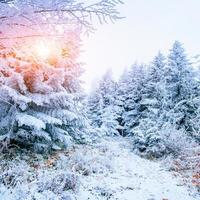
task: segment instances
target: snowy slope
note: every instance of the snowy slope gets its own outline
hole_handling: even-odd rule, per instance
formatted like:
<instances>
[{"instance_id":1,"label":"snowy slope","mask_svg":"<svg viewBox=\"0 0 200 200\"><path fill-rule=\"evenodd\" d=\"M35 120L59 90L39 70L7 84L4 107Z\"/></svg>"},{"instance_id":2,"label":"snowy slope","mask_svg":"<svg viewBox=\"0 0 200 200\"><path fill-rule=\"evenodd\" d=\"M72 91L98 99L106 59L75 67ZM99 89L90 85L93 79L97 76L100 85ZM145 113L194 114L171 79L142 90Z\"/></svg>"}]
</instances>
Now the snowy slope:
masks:
<instances>
[{"instance_id":1,"label":"snowy slope","mask_svg":"<svg viewBox=\"0 0 200 200\"><path fill-rule=\"evenodd\" d=\"M107 137L96 144L80 145L76 145L71 149L67 151L61 151L51 155L46 158L40 155L22 153L19 157L7 159L0 159L0 200L63 200L197 200L200 196L194 196L195 190L189 194L188 187L184 186L182 181L173 175L172 172L166 171L167 167L161 161L150 161L142 158L136 155L132 151L132 143L130 138L114 137Z\"/></svg>"},{"instance_id":2,"label":"snowy slope","mask_svg":"<svg viewBox=\"0 0 200 200\"><path fill-rule=\"evenodd\" d=\"M109 171L104 171L103 173L95 175L82 177L81 182L81 186L79 194L77 196L78 200L101 200L105 199L120 200L165 200L163 199L172 200L194 200L199 198L190 195L186 187L181 185L178 179L175 178L171 172L169 172L162 168L159 162L150 161L139 157L132 152L128 141L124 139L121 140L117 139L111 139L103 144L98 146L99 154L104 153L105 158L109 158L113 165L113 169Z\"/></svg>"}]
</instances>

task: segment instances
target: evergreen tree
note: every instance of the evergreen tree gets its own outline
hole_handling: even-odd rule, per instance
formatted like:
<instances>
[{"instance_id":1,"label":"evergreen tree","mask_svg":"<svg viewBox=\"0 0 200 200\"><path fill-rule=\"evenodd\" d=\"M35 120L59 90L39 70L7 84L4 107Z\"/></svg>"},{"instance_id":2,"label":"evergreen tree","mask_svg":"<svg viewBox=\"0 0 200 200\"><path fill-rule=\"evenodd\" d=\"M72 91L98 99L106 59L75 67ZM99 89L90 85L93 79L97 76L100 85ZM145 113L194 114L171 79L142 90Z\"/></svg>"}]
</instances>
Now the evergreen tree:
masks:
<instances>
[{"instance_id":1,"label":"evergreen tree","mask_svg":"<svg viewBox=\"0 0 200 200\"><path fill-rule=\"evenodd\" d=\"M165 59L163 55L159 51L159 53L154 59L150 66L147 67L146 77L144 79L141 95L140 107L142 108L140 113L141 117L140 117L138 126L135 127L132 131L134 135L134 144L135 148L141 150L139 151L144 152L147 154L159 157L163 153L165 149L162 143L161 138L159 134L159 130L162 125L162 121L160 121L160 116L162 107L161 106L163 98L163 91L164 87L163 80L163 72L165 65Z\"/></svg>"},{"instance_id":2,"label":"evergreen tree","mask_svg":"<svg viewBox=\"0 0 200 200\"><path fill-rule=\"evenodd\" d=\"M179 128L183 128L188 131L191 131L191 127L189 122L191 117L193 117L195 113L195 105L193 100L198 94L197 88L198 88L197 82L195 79L195 75L192 67L187 57L184 49L180 43L176 41L173 46L168 57L168 64L165 70L165 82L166 80L165 87L166 92L165 95L165 101L164 101L166 105L164 106L165 110L164 115L166 118L163 119Z\"/></svg>"},{"instance_id":3,"label":"evergreen tree","mask_svg":"<svg viewBox=\"0 0 200 200\"><path fill-rule=\"evenodd\" d=\"M86 105L87 107L87 111L88 117L90 120L91 121L91 125L95 128L100 128L102 124L102 114L103 104L103 100L101 95L98 89L94 89L96 90L93 90L89 96L88 96Z\"/></svg>"},{"instance_id":4,"label":"evergreen tree","mask_svg":"<svg viewBox=\"0 0 200 200\"><path fill-rule=\"evenodd\" d=\"M112 73L109 69L105 74L100 81L98 86L96 90L89 96L88 105L89 112L89 117L92 121L92 126L97 126L100 130L102 134L107 135L118 135L121 128L118 121L119 115L118 116L119 110L119 109L116 102L116 84L112 79Z\"/></svg>"},{"instance_id":5,"label":"evergreen tree","mask_svg":"<svg viewBox=\"0 0 200 200\"><path fill-rule=\"evenodd\" d=\"M125 80L124 81L126 86L124 90L126 95L125 96L123 100L124 102L124 112L122 118L123 116L124 131L124 135L128 135L132 134L132 129L137 126L138 126L139 123L139 119L141 118L142 109L143 109L140 103L141 102L144 77L145 76L144 67L143 65L135 64L134 64L126 76L124 76Z\"/></svg>"},{"instance_id":6,"label":"evergreen tree","mask_svg":"<svg viewBox=\"0 0 200 200\"><path fill-rule=\"evenodd\" d=\"M61 0L55 1L50 0L42 1L24 1L18 0L12 1L0 1L1 11L0 19L1 23L0 64L0 144L3 148L12 143L22 146L30 147L38 150L66 148L72 141L83 142L87 137L89 131L88 122L83 112L81 83L79 78L83 71L80 63L76 62L79 55L80 36L83 31L89 31L93 29L91 21L92 16L102 22L109 18L113 21L119 19L118 13L116 7L121 1L108 0L98 1L91 4L87 2L75 1L65 1ZM57 45L55 51L48 59L39 54L42 50L46 51L54 41ZM38 47L34 48L37 43L43 43L42 48Z\"/></svg>"},{"instance_id":7,"label":"evergreen tree","mask_svg":"<svg viewBox=\"0 0 200 200\"><path fill-rule=\"evenodd\" d=\"M129 75L129 71L126 69L125 69L119 80L116 84L116 105L118 108L118 122L122 129L120 129L120 135L125 136L126 134L124 130L124 118L123 118L125 114L125 103L127 96L126 90L127 88L128 79Z\"/></svg>"},{"instance_id":8,"label":"evergreen tree","mask_svg":"<svg viewBox=\"0 0 200 200\"><path fill-rule=\"evenodd\" d=\"M68 38L71 46L71 54L68 49L68 56L61 54L56 58L52 65L52 60L41 59L37 60L32 59L22 52L5 49L1 51L0 58L1 67L0 70L0 94L1 98L0 115L0 133L1 144L15 143L21 146L32 147L39 151L50 149L55 149L66 148L74 139L78 142L83 142L86 138L89 130L87 121L82 112L82 107L81 103L82 93L79 78L82 72L81 67L76 61L77 53L77 42L79 42L79 36L73 33L73 38L71 32ZM67 40L65 44L69 44Z\"/></svg>"}]
</instances>

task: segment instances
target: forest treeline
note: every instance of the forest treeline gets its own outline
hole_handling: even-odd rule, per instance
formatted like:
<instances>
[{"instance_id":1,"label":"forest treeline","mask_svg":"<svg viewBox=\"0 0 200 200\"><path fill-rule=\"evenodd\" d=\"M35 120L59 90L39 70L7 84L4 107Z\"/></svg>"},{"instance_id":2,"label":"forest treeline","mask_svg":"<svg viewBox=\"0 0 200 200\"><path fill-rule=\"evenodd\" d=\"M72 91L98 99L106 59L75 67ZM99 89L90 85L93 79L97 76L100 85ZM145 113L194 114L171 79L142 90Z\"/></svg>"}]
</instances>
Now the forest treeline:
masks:
<instances>
[{"instance_id":1,"label":"forest treeline","mask_svg":"<svg viewBox=\"0 0 200 200\"><path fill-rule=\"evenodd\" d=\"M69 36L63 48L70 43L72 49L77 50L71 52L71 57L66 58L62 55L54 60L53 64L45 60L33 60L27 56L7 48L1 50L0 59L1 68L0 75L0 142L2 151L9 149L9 146L16 145L19 147L31 149L38 152L66 149L71 145L75 143L80 143L95 142L97 138L118 135L131 137L133 142L133 148L139 153L148 157L160 157L169 153L178 154L184 148L199 144L200 138L200 111L199 107L200 103L200 77L199 68L193 66L180 42L176 41L173 45L167 58L160 51L150 64L141 64L135 63L129 69L125 70L117 82L113 80L111 71L108 71L102 78L99 83L87 97L81 86L81 82L79 78L82 73L82 66L76 60L79 50L75 47L79 37L73 31L73 38L70 31Z\"/></svg>"},{"instance_id":2,"label":"forest treeline","mask_svg":"<svg viewBox=\"0 0 200 200\"><path fill-rule=\"evenodd\" d=\"M111 71L109 71L103 76L98 85L91 93L87 100L88 116L91 121L92 126L104 135L116 135L129 136L133 138L133 149L145 156L154 157L160 157L166 154L171 153L178 154L183 147L190 146L191 144L200 142L200 111L199 107L200 103L200 84L199 69L194 67L188 57L181 43L176 40L166 58L160 51L150 64L141 64L135 63L128 69L124 71L118 82L113 80Z\"/></svg>"}]
</instances>

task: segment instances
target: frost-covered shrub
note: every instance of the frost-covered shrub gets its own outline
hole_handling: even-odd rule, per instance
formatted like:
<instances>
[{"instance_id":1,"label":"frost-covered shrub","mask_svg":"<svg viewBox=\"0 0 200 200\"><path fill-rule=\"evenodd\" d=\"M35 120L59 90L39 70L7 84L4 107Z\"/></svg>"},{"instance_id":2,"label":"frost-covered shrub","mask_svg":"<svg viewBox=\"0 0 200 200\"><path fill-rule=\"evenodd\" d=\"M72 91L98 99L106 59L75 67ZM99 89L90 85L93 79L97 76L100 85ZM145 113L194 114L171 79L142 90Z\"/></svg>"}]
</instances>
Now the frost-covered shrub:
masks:
<instances>
[{"instance_id":1,"label":"frost-covered shrub","mask_svg":"<svg viewBox=\"0 0 200 200\"><path fill-rule=\"evenodd\" d=\"M6 199L13 200L18 199L16 200L29 199L27 196L28 185L29 181L31 181L34 175L31 173L31 169L25 161L21 161L18 159L14 159L10 161L11 160L2 159L0 163L1 166L0 171L0 199Z\"/></svg>"},{"instance_id":2,"label":"frost-covered shrub","mask_svg":"<svg viewBox=\"0 0 200 200\"><path fill-rule=\"evenodd\" d=\"M186 131L182 129L178 130L177 129L176 127L170 124L167 124L164 126L159 130L155 128L150 130L144 135L140 130L137 134L137 132L135 132L134 140L134 148L136 152L143 156L150 158L157 158L161 157L165 155L171 154L175 156L179 155L183 153L184 153L185 149L195 147L197 144L194 139L190 136L187 135Z\"/></svg>"},{"instance_id":3,"label":"frost-covered shrub","mask_svg":"<svg viewBox=\"0 0 200 200\"><path fill-rule=\"evenodd\" d=\"M34 177L31 172L31 168L27 163L24 159L23 161L20 157L12 157L8 159L3 156L2 156L0 160L0 185L3 186L3 185L9 188L13 188L23 183L28 183L28 181L31 181Z\"/></svg>"},{"instance_id":4,"label":"frost-covered shrub","mask_svg":"<svg viewBox=\"0 0 200 200\"><path fill-rule=\"evenodd\" d=\"M72 171L77 172L83 175L87 176L91 174L102 173L106 171L111 171L113 170L112 165L112 155L111 155L106 158L105 158L104 154L105 154L104 148L99 151L96 150L89 146L87 146L85 147L77 150L67 158L68 157L63 156L60 158L56 166L58 168L62 169L62 170L66 168L66 167L72 169ZM67 162L67 166L66 164Z\"/></svg>"},{"instance_id":5,"label":"frost-covered shrub","mask_svg":"<svg viewBox=\"0 0 200 200\"><path fill-rule=\"evenodd\" d=\"M106 159L102 156L98 155L97 156L95 152L91 155L87 154L88 155L75 155L75 157L73 159L72 165L74 170L77 171L81 172L84 175L88 175L92 173L102 173L106 170L110 170L112 169L111 162L109 159Z\"/></svg>"},{"instance_id":6,"label":"frost-covered shrub","mask_svg":"<svg viewBox=\"0 0 200 200\"><path fill-rule=\"evenodd\" d=\"M71 174L66 172L60 171L54 171L56 172L49 173L45 173L45 174L40 176L39 178L38 185L37 183L39 192L50 191L51 191L56 194L62 194L62 192L69 190L74 190L72 191L78 190L78 182L79 184L78 178L75 174Z\"/></svg>"},{"instance_id":7,"label":"frost-covered shrub","mask_svg":"<svg viewBox=\"0 0 200 200\"><path fill-rule=\"evenodd\" d=\"M36 157L35 162L32 157L27 156L29 160L25 161L25 160L21 161L18 158L11 161L4 159L0 162L1 166L0 171L0 199L19 200L30 200L34 199L41 200L56 200L54 199L63 200L74 200L73 195L78 191L79 187L79 181L76 175L72 173L67 173L71 169L67 168L64 170L59 170L51 171L50 167L44 165L45 160L38 162Z\"/></svg>"},{"instance_id":8,"label":"frost-covered shrub","mask_svg":"<svg viewBox=\"0 0 200 200\"><path fill-rule=\"evenodd\" d=\"M165 145L168 151L168 152L172 153L176 155L184 153L184 152L187 148L191 148L196 146L197 144L194 139L190 135L189 137L184 129L176 130L178 129L174 126L170 125L166 125L161 129L160 134Z\"/></svg>"}]
</instances>

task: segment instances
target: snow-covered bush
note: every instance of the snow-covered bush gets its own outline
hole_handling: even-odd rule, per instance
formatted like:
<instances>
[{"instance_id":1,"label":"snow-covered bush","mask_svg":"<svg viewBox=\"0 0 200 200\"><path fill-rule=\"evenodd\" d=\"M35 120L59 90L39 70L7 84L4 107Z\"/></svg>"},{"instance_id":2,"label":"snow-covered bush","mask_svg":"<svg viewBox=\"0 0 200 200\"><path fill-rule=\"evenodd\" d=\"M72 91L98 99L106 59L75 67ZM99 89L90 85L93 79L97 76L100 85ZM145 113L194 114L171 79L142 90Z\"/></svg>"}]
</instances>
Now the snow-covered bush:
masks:
<instances>
[{"instance_id":1,"label":"snow-covered bush","mask_svg":"<svg viewBox=\"0 0 200 200\"><path fill-rule=\"evenodd\" d=\"M78 179L76 175L61 171L59 173L58 169L57 171L44 173L45 174L40 175L39 180L37 184L39 192L50 191L51 191L56 194L62 194L62 192L69 190L74 190L72 191L78 190Z\"/></svg>"},{"instance_id":2,"label":"snow-covered bush","mask_svg":"<svg viewBox=\"0 0 200 200\"><path fill-rule=\"evenodd\" d=\"M76 152L71 156L70 157L68 162L71 169L83 175L87 176L91 174L102 173L106 171L112 171L112 159L111 157L105 158L104 156L104 152L100 153L90 147L86 147L86 149L84 150L82 149Z\"/></svg>"},{"instance_id":3,"label":"snow-covered bush","mask_svg":"<svg viewBox=\"0 0 200 200\"><path fill-rule=\"evenodd\" d=\"M161 157L165 155L172 154L173 156L177 156L183 154L185 150L186 149L195 147L197 144L193 138L187 134L185 130L183 129L178 130L177 127L174 126L170 124L165 124L159 131L155 128L153 128L146 133L146 135L144 135L141 131L141 130L137 132L135 130L134 143L134 148L136 152L143 156L150 158L157 158Z\"/></svg>"},{"instance_id":4,"label":"snow-covered bush","mask_svg":"<svg viewBox=\"0 0 200 200\"><path fill-rule=\"evenodd\" d=\"M40 200L51 200L55 199L64 200L74 200L73 196L79 189L79 180L77 176L73 173L72 173L70 168L64 168L56 169L49 165L44 157L38 154L34 154L30 152L25 152L23 151L18 154L18 156L10 155L10 157L4 156L0 161L0 199L18 200L22 200L26 199L29 200L35 199ZM49 160L53 160L55 156L50 155ZM67 163L64 164L67 165Z\"/></svg>"},{"instance_id":5,"label":"snow-covered bush","mask_svg":"<svg viewBox=\"0 0 200 200\"><path fill-rule=\"evenodd\" d=\"M1 166L0 183L1 186L5 185L6 186L9 188L13 188L16 187L16 186L28 181L28 178L30 181L31 177L30 168L25 161L13 160L11 161L3 160L0 162Z\"/></svg>"},{"instance_id":6,"label":"snow-covered bush","mask_svg":"<svg viewBox=\"0 0 200 200\"><path fill-rule=\"evenodd\" d=\"M183 154L186 149L195 147L197 144L194 139L190 136L187 135L186 130L182 129L177 130L177 128L176 127L169 124L164 126L163 127L160 131L160 134L165 145L167 149L167 151L176 155Z\"/></svg>"}]
</instances>

